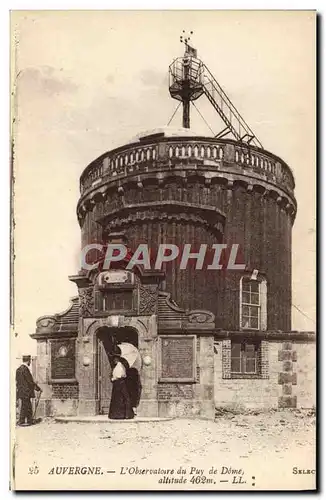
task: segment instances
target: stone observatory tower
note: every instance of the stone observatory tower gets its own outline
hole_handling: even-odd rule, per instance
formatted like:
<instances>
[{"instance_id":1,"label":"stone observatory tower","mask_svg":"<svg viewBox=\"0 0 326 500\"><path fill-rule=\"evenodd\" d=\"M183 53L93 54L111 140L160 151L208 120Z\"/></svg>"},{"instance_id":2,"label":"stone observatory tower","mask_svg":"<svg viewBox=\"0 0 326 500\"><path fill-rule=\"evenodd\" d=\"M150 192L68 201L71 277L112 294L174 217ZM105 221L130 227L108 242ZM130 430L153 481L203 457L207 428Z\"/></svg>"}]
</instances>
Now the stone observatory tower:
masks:
<instances>
[{"instance_id":1,"label":"stone observatory tower","mask_svg":"<svg viewBox=\"0 0 326 500\"><path fill-rule=\"evenodd\" d=\"M300 357L307 363L308 343L315 339L312 333L291 331L291 233L296 213L293 175L288 165L276 155L265 150L262 145L186 38L184 55L174 60L169 69L171 97L179 100L183 108L183 119L181 128L163 127L138 135L136 139L99 157L86 167L80 178L80 197L77 207L82 251L89 246L124 245L128 248L128 256L106 269L100 257L93 269L83 269L70 278L78 286L78 296L72 300L72 306L64 313L39 318L34 336L38 341L39 382L44 384L43 410L45 414L107 414L111 396L111 373L110 358L114 343L129 343L138 349L142 361L138 368L142 387L137 417L198 416L213 418L215 407L235 404L252 407L296 407L307 395L304 378L297 381L296 367ZM206 97L224 123L224 129L214 137L194 135L190 128L190 104L199 97ZM138 247L147 244L152 257L158 254L161 245L174 245L179 250L175 258L148 269L141 265L128 269L128 262Z\"/></svg>"}]
</instances>

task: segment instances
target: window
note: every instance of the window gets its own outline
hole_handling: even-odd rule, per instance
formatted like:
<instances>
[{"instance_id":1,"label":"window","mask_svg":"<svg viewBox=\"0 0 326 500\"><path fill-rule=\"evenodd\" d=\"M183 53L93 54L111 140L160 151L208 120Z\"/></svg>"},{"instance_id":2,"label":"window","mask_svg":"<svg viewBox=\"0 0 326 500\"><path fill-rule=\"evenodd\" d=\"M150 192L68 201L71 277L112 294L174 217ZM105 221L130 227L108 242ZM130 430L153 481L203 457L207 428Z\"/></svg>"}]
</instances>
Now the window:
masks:
<instances>
[{"instance_id":1,"label":"window","mask_svg":"<svg viewBox=\"0 0 326 500\"><path fill-rule=\"evenodd\" d=\"M242 337L236 336L231 339L225 339L221 342L217 341L214 346L218 344L222 349L222 379L269 379L269 340L259 340L255 338L244 337L242 333Z\"/></svg>"},{"instance_id":2,"label":"window","mask_svg":"<svg viewBox=\"0 0 326 500\"><path fill-rule=\"evenodd\" d=\"M266 330L267 326L267 296L266 279L252 279L248 277L243 277L240 281L240 330Z\"/></svg>"},{"instance_id":3,"label":"window","mask_svg":"<svg viewBox=\"0 0 326 500\"><path fill-rule=\"evenodd\" d=\"M244 341L240 342L235 341L231 343L231 374L258 374L259 370L258 364L258 360L259 344Z\"/></svg>"},{"instance_id":4,"label":"window","mask_svg":"<svg viewBox=\"0 0 326 500\"><path fill-rule=\"evenodd\" d=\"M132 290L126 290L122 291L111 291L102 293L102 306L101 311L127 310L131 310L133 307L133 303L132 298L133 300Z\"/></svg>"},{"instance_id":5,"label":"window","mask_svg":"<svg viewBox=\"0 0 326 500\"><path fill-rule=\"evenodd\" d=\"M260 282L247 279L243 279L242 282L241 313L241 328L246 329L259 329L260 325Z\"/></svg>"}]
</instances>

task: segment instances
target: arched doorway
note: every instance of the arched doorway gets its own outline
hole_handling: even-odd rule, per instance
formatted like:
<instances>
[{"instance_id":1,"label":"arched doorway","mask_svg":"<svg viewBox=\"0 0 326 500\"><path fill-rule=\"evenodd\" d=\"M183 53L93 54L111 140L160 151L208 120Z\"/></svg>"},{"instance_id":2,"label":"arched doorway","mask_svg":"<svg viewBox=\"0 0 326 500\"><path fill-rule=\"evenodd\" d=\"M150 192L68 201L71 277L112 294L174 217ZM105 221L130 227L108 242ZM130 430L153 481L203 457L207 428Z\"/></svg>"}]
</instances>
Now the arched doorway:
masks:
<instances>
[{"instance_id":1,"label":"arched doorway","mask_svg":"<svg viewBox=\"0 0 326 500\"><path fill-rule=\"evenodd\" d=\"M126 342L131 344L138 348L138 333L134 328L130 327L116 328L103 326L96 331L97 345L97 397L99 401L99 414L108 414L111 399L112 389L112 384L111 380L112 374L112 355L115 345L122 342Z\"/></svg>"}]
</instances>

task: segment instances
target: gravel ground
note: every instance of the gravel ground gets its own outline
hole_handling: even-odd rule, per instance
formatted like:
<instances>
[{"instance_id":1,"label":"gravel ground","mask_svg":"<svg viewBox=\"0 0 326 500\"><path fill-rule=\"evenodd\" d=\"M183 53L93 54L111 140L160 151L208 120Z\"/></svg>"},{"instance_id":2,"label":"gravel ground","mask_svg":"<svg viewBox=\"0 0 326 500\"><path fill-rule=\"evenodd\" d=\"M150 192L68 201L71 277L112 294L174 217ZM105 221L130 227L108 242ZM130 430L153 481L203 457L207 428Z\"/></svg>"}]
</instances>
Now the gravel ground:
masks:
<instances>
[{"instance_id":1,"label":"gravel ground","mask_svg":"<svg viewBox=\"0 0 326 500\"><path fill-rule=\"evenodd\" d=\"M314 469L315 453L315 418L312 412L296 410L262 413L255 415L236 415L229 413L223 413L217 417L215 422L202 420L186 420L180 419L147 423L126 422L122 423L58 423L51 419L45 419L38 425L16 429L15 459L17 479L20 474L23 482L29 466L37 465L41 471L38 476L29 473L28 479L40 479L42 472L44 482L51 466L99 466L119 470L121 466L145 468L183 467L189 475L190 468L202 466L207 474L210 467L218 468L218 479L222 478L221 467L242 468L252 487L265 487L267 473L272 487L281 470L284 477L279 479L281 486L283 480L288 482L290 477L299 488L313 487L314 477L310 474L293 474L293 467L306 470ZM85 477L75 476L79 480ZM126 477L118 476L125 481ZM58 475L56 480L59 485ZM120 488L121 484L115 483Z\"/></svg>"}]
</instances>

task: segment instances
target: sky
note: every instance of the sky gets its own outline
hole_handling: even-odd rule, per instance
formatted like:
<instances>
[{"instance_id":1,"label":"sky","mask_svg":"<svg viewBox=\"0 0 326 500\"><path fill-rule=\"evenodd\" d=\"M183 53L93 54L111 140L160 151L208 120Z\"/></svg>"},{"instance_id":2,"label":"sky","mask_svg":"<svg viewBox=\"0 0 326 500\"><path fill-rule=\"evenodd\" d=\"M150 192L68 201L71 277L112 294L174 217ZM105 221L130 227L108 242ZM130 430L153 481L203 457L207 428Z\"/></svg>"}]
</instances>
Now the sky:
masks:
<instances>
[{"instance_id":1,"label":"sky","mask_svg":"<svg viewBox=\"0 0 326 500\"><path fill-rule=\"evenodd\" d=\"M70 297L77 295L76 286L68 280L68 275L75 274L79 267L80 231L76 215L80 174L89 163L104 152L123 144L142 131L167 125L178 103L168 95L168 68L173 59L184 54L179 38L182 30L195 31L192 40L198 53L267 150L283 158L291 167L295 176L298 211L293 230L293 251L292 330L315 330L315 107L315 20L313 12L303 11L15 11L11 18L12 54L11 58L13 135L15 139L14 192L15 232L14 298L15 331L14 349L17 354L35 353L36 343L28 337L35 329L35 321L39 316L61 312L68 307ZM195 103L216 134L224 127L204 97ZM212 136L210 130L196 111L192 110L192 127L196 132ZM174 117L170 125L181 125L181 112Z\"/></svg>"}]
</instances>

